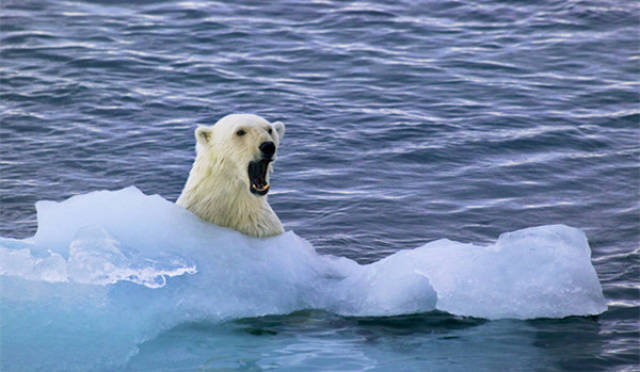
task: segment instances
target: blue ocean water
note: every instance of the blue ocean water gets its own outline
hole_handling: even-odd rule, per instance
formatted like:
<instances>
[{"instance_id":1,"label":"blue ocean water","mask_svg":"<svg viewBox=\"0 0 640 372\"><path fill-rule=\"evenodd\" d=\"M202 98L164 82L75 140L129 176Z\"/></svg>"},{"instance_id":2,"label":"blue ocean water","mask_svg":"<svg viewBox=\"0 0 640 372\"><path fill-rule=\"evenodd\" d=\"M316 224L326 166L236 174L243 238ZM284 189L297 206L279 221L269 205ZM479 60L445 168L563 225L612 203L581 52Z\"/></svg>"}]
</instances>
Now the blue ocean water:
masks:
<instances>
[{"instance_id":1,"label":"blue ocean water","mask_svg":"<svg viewBox=\"0 0 640 372\"><path fill-rule=\"evenodd\" d=\"M269 201L287 228L311 242L317 251L368 263L440 238L488 245L504 232L545 224L566 224L585 230L591 246L593 263L608 301L608 311L596 317L492 321L435 312L389 317L349 317L313 310L217 323L203 321L182 324L138 345L139 351L118 368L137 370L239 369L415 370L632 370L640 364L640 202L640 100L639 5L634 2L593 1L493 2L295 2L206 2L152 1L146 2L2 1L0 11L0 237L26 238L36 230L35 201L60 200L90 191L134 186L174 201L181 191L193 158L193 129L233 112L250 112L287 123L287 134L280 150ZM2 337L3 350L13 341Z\"/></svg>"}]
</instances>

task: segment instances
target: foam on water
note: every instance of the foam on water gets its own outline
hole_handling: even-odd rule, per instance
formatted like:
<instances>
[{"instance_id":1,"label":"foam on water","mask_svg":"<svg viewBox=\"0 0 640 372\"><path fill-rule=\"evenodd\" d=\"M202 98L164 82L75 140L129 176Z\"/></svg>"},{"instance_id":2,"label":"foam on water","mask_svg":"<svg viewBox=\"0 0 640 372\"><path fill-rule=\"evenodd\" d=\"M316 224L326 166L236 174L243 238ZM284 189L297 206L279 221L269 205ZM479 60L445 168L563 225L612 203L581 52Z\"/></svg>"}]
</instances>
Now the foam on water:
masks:
<instances>
[{"instance_id":1,"label":"foam on water","mask_svg":"<svg viewBox=\"0 0 640 372\"><path fill-rule=\"evenodd\" d=\"M146 196L133 186L119 191L101 191L73 197L63 202L37 202L38 230L33 238L22 240L0 238L0 255L2 332L5 362L34 362L21 345L29 345L48 367L63 368L93 365L97 354L104 358L99 364L105 366L121 363L135 351L135 345L179 324L192 321L214 321L271 314L284 314L303 309L322 309L345 315L366 315L383 316L442 310L453 314L491 319L553 317L599 314L606 309L601 287L590 259L590 249L584 232L562 225L536 227L501 235L495 245L483 246L439 240L415 249L400 251L375 263L362 265L345 258L319 255L309 243L292 232L268 239L250 238L232 230L205 223L182 208L156 195Z\"/></svg>"}]
</instances>

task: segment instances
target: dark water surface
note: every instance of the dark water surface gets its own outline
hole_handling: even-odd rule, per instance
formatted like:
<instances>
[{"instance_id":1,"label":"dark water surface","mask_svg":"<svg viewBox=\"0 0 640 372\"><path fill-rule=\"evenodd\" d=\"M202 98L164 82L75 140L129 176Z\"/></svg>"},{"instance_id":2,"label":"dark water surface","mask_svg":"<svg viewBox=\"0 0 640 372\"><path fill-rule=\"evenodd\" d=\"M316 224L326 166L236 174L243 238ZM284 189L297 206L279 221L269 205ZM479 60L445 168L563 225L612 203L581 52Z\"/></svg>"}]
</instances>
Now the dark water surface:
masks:
<instances>
[{"instance_id":1,"label":"dark water surface","mask_svg":"<svg viewBox=\"0 0 640 372\"><path fill-rule=\"evenodd\" d=\"M522 321L484 321L434 313L391 318L349 318L313 311L222 324L186 324L143 344L128 366L135 370L163 369L192 370L199 368L333 370L631 370L640 366L640 166L640 10L637 1L602 1L484 2L459 1L385 2L283 1L270 4L180 1L129 2L15 1L0 2L0 236L24 238L36 232L34 202L43 199L57 200L99 189L117 189L131 185L175 201L185 181L194 155L193 131L197 124L211 124L229 112L252 112L287 124L269 200L287 228L312 242L317 250L366 262L443 237L462 242L488 243L504 232L537 225L561 223L584 229L590 240L595 265L610 309L599 317Z\"/></svg>"}]
</instances>

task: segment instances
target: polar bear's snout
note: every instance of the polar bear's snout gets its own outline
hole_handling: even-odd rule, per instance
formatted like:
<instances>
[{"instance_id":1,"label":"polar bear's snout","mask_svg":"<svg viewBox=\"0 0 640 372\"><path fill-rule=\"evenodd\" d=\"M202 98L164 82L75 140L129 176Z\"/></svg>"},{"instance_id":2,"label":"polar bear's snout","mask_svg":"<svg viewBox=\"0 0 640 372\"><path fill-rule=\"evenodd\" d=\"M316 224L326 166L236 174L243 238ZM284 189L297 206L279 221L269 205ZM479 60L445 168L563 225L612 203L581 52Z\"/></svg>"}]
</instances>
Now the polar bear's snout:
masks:
<instances>
[{"instance_id":1,"label":"polar bear's snout","mask_svg":"<svg viewBox=\"0 0 640 372\"><path fill-rule=\"evenodd\" d=\"M269 163L273 161L273 157L276 151L276 147L273 141L266 141L261 143L258 147L261 153L262 157L259 161L250 161L248 168L248 173L250 189L251 193L258 196L263 196L268 193L270 186L268 181Z\"/></svg>"},{"instance_id":2,"label":"polar bear's snout","mask_svg":"<svg viewBox=\"0 0 640 372\"><path fill-rule=\"evenodd\" d=\"M265 158L271 159L273 156L276 150L275 144L273 142L269 141L268 142L264 142L260 144L259 148Z\"/></svg>"}]
</instances>

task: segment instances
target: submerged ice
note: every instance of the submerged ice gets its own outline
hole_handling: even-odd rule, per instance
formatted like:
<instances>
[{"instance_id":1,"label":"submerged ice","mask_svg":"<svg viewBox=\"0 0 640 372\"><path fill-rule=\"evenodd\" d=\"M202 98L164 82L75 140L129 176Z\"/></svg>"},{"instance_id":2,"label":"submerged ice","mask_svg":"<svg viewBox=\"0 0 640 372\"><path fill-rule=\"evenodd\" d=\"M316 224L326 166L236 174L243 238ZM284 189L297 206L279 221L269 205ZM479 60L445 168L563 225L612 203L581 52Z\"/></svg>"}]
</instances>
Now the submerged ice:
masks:
<instances>
[{"instance_id":1,"label":"submerged ice","mask_svg":"<svg viewBox=\"0 0 640 372\"><path fill-rule=\"evenodd\" d=\"M156 195L148 196L131 187L117 191L101 191L73 197L61 203L37 202L38 230L34 237L23 240L0 238L0 269L3 358L19 358L24 351L19 345L47 342L39 355L45 360L59 351L71 342L81 349L64 362L68 368L88 362L97 355L110 355L109 361L125 359L135 350L135 345L169 328L191 321L218 321L236 318L288 313L302 309L321 309L349 316L384 316L440 310L459 315L492 319L554 317L599 314L607 308L592 261L586 235L577 229L561 225L535 227L501 235L494 245L482 246L439 240L412 250L403 250L372 264L361 265L349 259L317 254L309 243L291 232L267 239L254 239L228 229L204 223L184 209Z\"/></svg>"}]
</instances>

